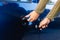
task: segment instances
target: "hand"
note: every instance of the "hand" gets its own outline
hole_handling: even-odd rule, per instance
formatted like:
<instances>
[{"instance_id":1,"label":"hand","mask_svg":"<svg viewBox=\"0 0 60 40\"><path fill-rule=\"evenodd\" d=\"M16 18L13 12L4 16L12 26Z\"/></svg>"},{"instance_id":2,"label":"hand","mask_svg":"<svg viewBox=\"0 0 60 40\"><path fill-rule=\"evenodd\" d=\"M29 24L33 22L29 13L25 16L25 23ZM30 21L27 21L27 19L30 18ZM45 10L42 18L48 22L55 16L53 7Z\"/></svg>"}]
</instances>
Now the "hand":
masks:
<instances>
[{"instance_id":1,"label":"hand","mask_svg":"<svg viewBox=\"0 0 60 40\"><path fill-rule=\"evenodd\" d=\"M44 29L44 28L48 27L49 22L50 24L50 19L46 18L40 22L39 26L40 30Z\"/></svg>"},{"instance_id":2,"label":"hand","mask_svg":"<svg viewBox=\"0 0 60 40\"><path fill-rule=\"evenodd\" d=\"M30 15L30 17L27 21L33 22L34 21L39 17L39 14L34 11L31 12L31 13L25 16L25 17L29 17Z\"/></svg>"}]
</instances>

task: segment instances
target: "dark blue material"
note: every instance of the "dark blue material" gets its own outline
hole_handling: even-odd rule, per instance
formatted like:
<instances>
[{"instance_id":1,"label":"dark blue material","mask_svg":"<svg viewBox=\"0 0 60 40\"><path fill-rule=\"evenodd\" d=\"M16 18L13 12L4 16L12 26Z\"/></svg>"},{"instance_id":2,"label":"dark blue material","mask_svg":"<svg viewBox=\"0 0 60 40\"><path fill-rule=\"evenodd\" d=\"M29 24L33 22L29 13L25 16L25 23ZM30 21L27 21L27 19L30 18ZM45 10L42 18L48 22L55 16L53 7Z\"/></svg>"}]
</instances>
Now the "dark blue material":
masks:
<instances>
[{"instance_id":1,"label":"dark blue material","mask_svg":"<svg viewBox=\"0 0 60 40\"><path fill-rule=\"evenodd\" d=\"M19 19L21 15L26 15L26 10L24 8L20 7L19 7L17 3L8 3L8 4L1 6L0 7L0 38L1 36L0 40L11 40L18 39L14 37L19 37L20 36L21 37L23 33L22 33L23 31L22 27L23 29L22 25L21 28L19 23L20 21L19 20L21 19ZM20 34L16 32L16 30L19 26L21 29L21 30L17 32L21 32L20 31L22 32ZM19 34L19 36L16 35ZM22 38L17 38L20 39Z\"/></svg>"}]
</instances>

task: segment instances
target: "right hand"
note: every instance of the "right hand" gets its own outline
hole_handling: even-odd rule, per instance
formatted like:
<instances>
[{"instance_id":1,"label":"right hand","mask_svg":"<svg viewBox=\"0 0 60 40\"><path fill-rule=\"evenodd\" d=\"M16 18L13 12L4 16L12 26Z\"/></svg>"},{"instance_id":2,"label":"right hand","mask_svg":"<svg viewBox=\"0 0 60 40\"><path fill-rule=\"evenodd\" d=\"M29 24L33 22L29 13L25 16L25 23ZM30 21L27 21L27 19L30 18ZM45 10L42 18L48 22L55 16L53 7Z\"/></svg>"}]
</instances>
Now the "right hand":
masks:
<instances>
[{"instance_id":1,"label":"right hand","mask_svg":"<svg viewBox=\"0 0 60 40\"><path fill-rule=\"evenodd\" d=\"M44 29L44 28L48 27L48 25L51 21L52 20L48 18L44 18L40 23L39 26L40 30Z\"/></svg>"},{"instance_id":2,"label":"right hand","mask_svg":"<svg viewBox=\"0 0 60 40\"><path fill-rule=\"evenodd\" d=\"M32 22L36 20L37 20L37 19L39 16L39 14L34 11L32 11L32 12L25 16L26 17L28 17L30 18L26 21ZM29 17L29 16L30 16L31 17Z\"/></svg>"}]
</instances>

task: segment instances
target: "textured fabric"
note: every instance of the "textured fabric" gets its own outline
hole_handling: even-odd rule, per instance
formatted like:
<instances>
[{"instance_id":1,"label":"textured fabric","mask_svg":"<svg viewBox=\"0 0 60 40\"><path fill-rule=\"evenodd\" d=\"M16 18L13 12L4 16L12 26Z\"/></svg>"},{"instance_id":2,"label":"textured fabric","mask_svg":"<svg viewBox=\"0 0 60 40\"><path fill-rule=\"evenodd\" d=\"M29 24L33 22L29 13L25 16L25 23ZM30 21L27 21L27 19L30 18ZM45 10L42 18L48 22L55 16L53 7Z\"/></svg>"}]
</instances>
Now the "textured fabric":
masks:
<instances>
[{"instance_id":1,"label":"textured fabric","mask_svg":"<svg viewBox=\"0 0 60 40\"><path fill-rule=\"evenodd\" d=\"M58 0L52 9L48 14L46 17L52 20L58 13L60 10L60 0Z\"/></svg>"},{"instance_id":2,"label":"textured fabric","mask_svg":"<svg viewBox=\"0 0 60 40\"><path fill-rule=\"evenodd\" d=\"M60 3L59 5L60 1L60 0L57 0L56 4L54 6L51 11L50 11L46 17L52 20L58 13L60 8ZM40 0L35 10L37 13L41 14L43 12L46 5L49 0Z\"/></svg>"},{"instance_id":3,"label":"textured fabric","mask_svg":"<svg viewBox=\"0 0 60 40\"><path fill-rule=\"evenodd\" d=\"M40 0L35 10L36 12L41 14L43 12L46 5L49 0Z\"/></svg>"}]
</instances>

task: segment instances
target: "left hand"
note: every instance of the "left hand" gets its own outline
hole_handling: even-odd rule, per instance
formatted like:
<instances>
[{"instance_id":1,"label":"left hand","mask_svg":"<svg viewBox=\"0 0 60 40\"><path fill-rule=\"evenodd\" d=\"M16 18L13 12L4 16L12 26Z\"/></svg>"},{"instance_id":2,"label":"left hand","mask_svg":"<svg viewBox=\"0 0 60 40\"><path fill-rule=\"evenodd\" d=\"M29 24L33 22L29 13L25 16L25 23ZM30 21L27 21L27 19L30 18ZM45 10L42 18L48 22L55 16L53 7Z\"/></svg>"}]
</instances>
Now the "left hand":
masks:
<instances>
[{"instance_id":1,"label":"left hand","mask_svg":"<svg viewBox=\"0 0 60 40\"><path fill-rule=\"evenodd\" d=\"M44 28L48 27L49 22L50 24L50 19L46 18L45 18L40 22L39 26L40 30L44 29Z\"/></svg>"}]
</instances>

